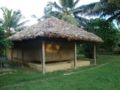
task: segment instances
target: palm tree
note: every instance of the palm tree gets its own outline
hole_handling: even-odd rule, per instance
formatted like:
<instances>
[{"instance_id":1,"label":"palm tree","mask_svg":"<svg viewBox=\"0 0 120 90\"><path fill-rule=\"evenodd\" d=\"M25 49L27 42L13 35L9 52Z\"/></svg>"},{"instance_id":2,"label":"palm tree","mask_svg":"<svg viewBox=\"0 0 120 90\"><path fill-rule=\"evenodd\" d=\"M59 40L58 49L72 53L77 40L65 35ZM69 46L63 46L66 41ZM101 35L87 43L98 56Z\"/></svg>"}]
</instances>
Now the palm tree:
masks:
<instances>
[{"instance_id":1,"label":"palm tree","mask_svg":"<svg viewBox=\"0 0 120 90\"><path fill-rule=\"evenodd\" d=\"M45 17L54 16L61 19L65 19L64 20L76 25L79 26L79 24L77 20L74 15L75 12L80 10L79 7L76 7L77 3L78 5L79 0L59 0L59 4L61 5L59 5L55 2L49 2L45 8L44 13L45 13Z\"/></svg>"},{"instance_id":2,"label":"palm tree","mask_svg":"<svg viewBox=\"0 0 120 90\"><path fill-rule=\"evenodd\" d=\"M80 12L78 11L77 10L76 14L81 14L82 13L88 15L98 15L102 17L108 18L107 21L111 21L110 22L114 20L119 21L120 21L120 0L100 0L100 2L97 2L86 5L80 7L81 11Z\"/></svg>"},{"instance_id":3,"label":"palm tree","mask_svg":"<svg viewBox=\"0 0 120 90\"><path fill-rule=\"evenodd\" d=\"M7 35L8 36L9 36L13 33L12 32L11 30L18 31L22 29L24 24L28 21L25 21L21 22L22 16L21 11L20 10L16 11L10 10L6 8L1 8L1 9L3 13L3 19L1 19L2 24L4 28L5 31L6 29Z\"/></svg>"}]
</instances>

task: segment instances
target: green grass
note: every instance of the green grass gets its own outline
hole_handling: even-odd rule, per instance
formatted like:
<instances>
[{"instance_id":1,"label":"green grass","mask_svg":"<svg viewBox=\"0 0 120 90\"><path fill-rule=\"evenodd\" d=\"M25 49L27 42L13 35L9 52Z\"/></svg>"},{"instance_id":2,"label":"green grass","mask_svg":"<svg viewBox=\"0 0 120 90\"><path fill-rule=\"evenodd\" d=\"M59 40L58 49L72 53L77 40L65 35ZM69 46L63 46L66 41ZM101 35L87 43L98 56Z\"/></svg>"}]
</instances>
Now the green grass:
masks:
<instances>
[{"instance_id":1,"label":"green grass","mask_svg":"<svg viewBox=\"0 0 120 90\"><path fill-rule=\"evenodd\" d=\"M47 73L44 75L41 74L41 72L25 69L17 69L12 73L0 76L0 90L120 90L120 56L110 55L100 55L102 56L98 56L97 63L98 63L97 66L92 66L80 68L76 70L64 71L55 72L51 73ZM69 75L64 75L64 73L72 73Z\"/></svg>"}]
</instances>

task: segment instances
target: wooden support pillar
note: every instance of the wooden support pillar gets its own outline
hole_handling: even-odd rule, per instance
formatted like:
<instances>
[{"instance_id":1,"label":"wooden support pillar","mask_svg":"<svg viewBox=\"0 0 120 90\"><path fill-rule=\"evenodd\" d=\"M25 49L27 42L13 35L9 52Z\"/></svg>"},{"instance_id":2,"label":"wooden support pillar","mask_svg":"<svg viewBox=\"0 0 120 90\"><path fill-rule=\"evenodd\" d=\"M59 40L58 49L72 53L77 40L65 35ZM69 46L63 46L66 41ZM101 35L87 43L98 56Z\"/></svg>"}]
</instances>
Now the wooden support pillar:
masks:
<instances>
[{"instance_id":1,"label":"wooden support pillar","mask_svg":"<svg viewBox=\"0 0 120 90\"><path fill-rule=\"evenodd\" d=\"M96 65L96 45L94 43L94 65Z\"/></svg>"},{"instance_id":2,"label":"wooden support pillar","mask_svg":"<svg viewBox=\"0 0 120 90\"><path fill-rule=\"evenodd\" d=\"M44 75L46 71L45 62L45 42L43 40L42 45L42 71Z\"/></svg>"},{"instance_id":3,"label":"wooden support pillar","mask_svg":"<svg viewBox=\"0 0 120 90\"><path fill-rule=\"evenodd\" d=\"M77 66L77 46L75 41L74 47L75 45L74 50L74 67L76 70Z\"/></svg>"},{"instance_id":4,"label":"wooden support pillar","mask_svg":"<svg viewBox=\"0 0 120 90\"><path fill-rule=\"evenodd\" d=\"M22 68L24 65L23 66L24 62L24 49L22 47L22 59L21 57L22 61Z\"/></svg>"},{"instance_id":5,"label":"wooden support pillar","mask_svg":"<svg viewBox=\"0 0 120 90\"><path fill-rule=\"evenodd\" d=\"M24 61L24 49L22 47L22 61Z\"/></svg>"},{"instance_id":6,"label":"wooden support pillar","mask_svg":"<svg viewBox=\"0 0 120 90\"><path fill-rule=\"evenodd\" d=\"M11 61L13 61L13 48L11 48Z\"/></svg>"}]
</instances>

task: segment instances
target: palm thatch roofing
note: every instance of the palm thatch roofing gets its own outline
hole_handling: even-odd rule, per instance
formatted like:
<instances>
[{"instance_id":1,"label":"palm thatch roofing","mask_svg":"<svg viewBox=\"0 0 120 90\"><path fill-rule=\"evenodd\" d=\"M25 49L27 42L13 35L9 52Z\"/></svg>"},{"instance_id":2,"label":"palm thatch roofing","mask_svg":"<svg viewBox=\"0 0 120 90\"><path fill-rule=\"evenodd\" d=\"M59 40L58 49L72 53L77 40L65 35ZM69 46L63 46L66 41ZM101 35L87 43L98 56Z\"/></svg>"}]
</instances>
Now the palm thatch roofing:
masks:
<instances>
[{"instance_id":1,"label":"palm thatch roofing","mask_svg":"<svg viewBox=\"0 0 120 90\"><path fill-rule=\"evenodd\" d=\"M72 25L62 20L60 20L54 17L52 17L45 19L45 20L31 26L30 26L19 32L18 32L10 37L9 38L10 40L15 41L20 41L24 40L33 39L39 37L55 38L60 38L68 40L72 40L72 41L76 40L78 41L93 42L103 42L103 40L101 38L94 34L86 31L82 29L77 27L77 26Z\"/></svg>"}]
</instances>

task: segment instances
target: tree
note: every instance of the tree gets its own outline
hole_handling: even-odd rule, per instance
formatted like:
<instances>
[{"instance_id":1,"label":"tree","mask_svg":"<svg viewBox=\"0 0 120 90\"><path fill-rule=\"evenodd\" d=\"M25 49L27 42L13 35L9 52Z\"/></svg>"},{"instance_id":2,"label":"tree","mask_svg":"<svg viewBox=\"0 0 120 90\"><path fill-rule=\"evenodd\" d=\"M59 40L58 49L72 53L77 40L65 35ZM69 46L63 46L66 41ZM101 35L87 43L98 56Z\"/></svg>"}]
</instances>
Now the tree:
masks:
<instances>
[{"instance_id":1,"label":"tree","mask_svg":"<svg viewBox=\"0 0 120 90\"><path fill-rule=\"evenodd\" d=\"M4 30L6 30L7 34L7 36L10 36L12 34L12 30L17 31L21 30L22 28L23 30L23 25L28 21L25 21L21 22L22 16L21 11L20 10L16 11L10 10L6 8L1 8L1 9L3 13L3 18L1 20Z\"/></svg>"},{"instance_id":2,"label":"tree","mask_svg":"<svg viewBox=\"0 0 120 90\"><path fill-rule=\"evenodd\" d=\"M94 33L99 36L104 40L104 42L98 46L98 51L111 52L113 51L115 47L119 40L119 33L118 29L114 26L114 24L110 22L106 22L106 20L102 19L98 19L100 18L96 19L93 19L88 22L90 23L87 23L88 27L87 25L85 29L89 31L90 32ZM84 45L85 50L86 52L85 51L86 56L92 57L90 56L92 56L92 52L91 52L93 47L90 45Z\"/></svg>"},{"instance_id":3,"label":"tree","mask_svg":"<svg viewBox=\"0 0 120 90\"><path fill-rule=\"evenodd\" d=\"M4 56L5 55L5 51L9 46L10 48L11 42L10 41L6 39L5 33L3 28L2 27L1 25L0 27L0 56Z\"/></svg>"},{"instance_id":4,"label":"tree","mask_svg":"<svg viewBox=\"0 0 120 90\"><path fill-rule=\"evenodd\" d=\"M108 20L107 21L113 22L111 21L116 20L118 23L119 25L120 17L120 0L100 0L100 2L97 2L86 5L84 5L80 7L81 9L80 13L78 10L76 13L77 14L84 13L82 14L91 15L95 15L103 17L104 17Z\"/></svg>"},{"instance_id":5,"label":"tree","mask_svg":"<svg viewBox=\"0 0 120 90\"><path fill-rule=\"evenodd\" d=\"M55 2L49 2L45 8L44 13L45 13L45 17L54 16L60 19L64 19L66 21L70 22L72 24L79 26L79 24L77 20L74 16L74 12L79 10L79 7L76 7L77 3L78 5L79 0L59 0L59 4L61 5L59 5Z\"/></svg>"},{"instance_id":6,"label":"tree","mask_svg":"<svg viewBox=\"0 0 120 90\"><path fill-rule=\"evenodd\" d=\"M106 51L111 51L113 50L115 46L118 41L119 38L118 31L113 24L113 21L116 21L119 26L120 16L120 0L100 0L100 2L97 2L86 5L81 6L80 9L82 11L76 11L75 14L79 20L79 16L76 15L80 14L84 14L84 16L94 16L92 17L96 16L100 18L98 19L93 20L93 19L89 21L90 20L86 20L86 22L84 24L84 28L89 31L96 34L102 38L103 38L104 42L105 43L101 44L99 48L104 49ZM86 56L91 57L92 57L92 53L91 52L93 47L90 45L84 45L85 52Z\"/></svg>"}]
</instances>

